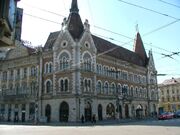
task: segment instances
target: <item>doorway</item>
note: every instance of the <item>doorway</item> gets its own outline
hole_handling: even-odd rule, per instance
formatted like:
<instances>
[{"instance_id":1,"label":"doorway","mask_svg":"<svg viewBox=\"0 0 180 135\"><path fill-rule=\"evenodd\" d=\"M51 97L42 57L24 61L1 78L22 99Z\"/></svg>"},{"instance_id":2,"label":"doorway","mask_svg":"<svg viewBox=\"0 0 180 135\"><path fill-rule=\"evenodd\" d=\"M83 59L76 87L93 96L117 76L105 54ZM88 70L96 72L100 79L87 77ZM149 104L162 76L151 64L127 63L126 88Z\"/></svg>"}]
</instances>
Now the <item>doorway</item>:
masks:
<instances>
[{"instance_id":1,"label":"doorway","mask_svg":"<svg viewBox=\"0 0 180 135\"><path fill-rule=\"evenodd\" d=\"M45 115L47 119L48 124L51 120L51 107L48 103L48 105L46 105L45 111Z\"/></svg>"},{"instance_id":2,"label":"doorway","mask_svg":"<svg viewBox=\"0 0 180 135\"><path fill-rule=\"evenodd\" d=\"M62 122L68 122L69 114L69 106L66 102L62 102L60 106L59 113L59 121Z\"/></svg>"}]
</instances>

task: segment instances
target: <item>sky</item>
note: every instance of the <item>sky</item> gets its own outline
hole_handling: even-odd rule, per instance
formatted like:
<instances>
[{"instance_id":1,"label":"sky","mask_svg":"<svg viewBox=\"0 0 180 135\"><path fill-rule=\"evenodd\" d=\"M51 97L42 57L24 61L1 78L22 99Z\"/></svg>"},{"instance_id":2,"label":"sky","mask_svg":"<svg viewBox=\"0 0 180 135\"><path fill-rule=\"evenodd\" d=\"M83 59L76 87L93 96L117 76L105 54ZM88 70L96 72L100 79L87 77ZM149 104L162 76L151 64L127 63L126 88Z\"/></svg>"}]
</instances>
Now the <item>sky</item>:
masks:
<instances>
[{"instance_id":1,"label":"sky","mask_svg":"<svg viewBox=\"0 0 180 135\"><path fill-rule=\"evenodd\" d=\"M91 33L98 36L117 44L118 45L133 51L134 40L137 30L140 32L147 54L152 48L156 68L159 74L167 74L164 76L158 76L158 83L162 83L165 79L178 78L180 77L180 55L170 55L176 52L180 52L180 0L78 0L79 13L83 22L87 19L89 20ZM22 40L30 41L32 46L44 46L47 39L50 33L61 30L61 24L64 17L68 17L71 4L71 0L50 0L52 1L44 0L22 0L18 3L18 7L25 9L24 10L22 30ZM168 57L164 57L164 55L169 55L173 58Z\"/></svg>"}]
</instances>

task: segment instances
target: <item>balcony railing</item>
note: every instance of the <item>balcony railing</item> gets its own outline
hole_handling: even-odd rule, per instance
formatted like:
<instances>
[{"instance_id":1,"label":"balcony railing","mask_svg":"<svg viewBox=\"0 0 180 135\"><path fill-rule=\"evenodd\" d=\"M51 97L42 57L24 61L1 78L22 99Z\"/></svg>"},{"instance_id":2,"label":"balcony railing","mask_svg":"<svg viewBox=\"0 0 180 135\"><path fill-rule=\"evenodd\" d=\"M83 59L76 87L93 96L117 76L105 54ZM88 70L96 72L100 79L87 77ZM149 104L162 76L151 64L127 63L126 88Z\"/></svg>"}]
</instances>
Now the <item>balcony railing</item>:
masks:
<instances>
[{"instance_id":1,"label":"balcony railing","mask_svg":"<svg viewBox=\"0 0 180 135\"><path fill-rule=\"evenodd\" d=\"M13 98L14 99L20 99L18 98L22 99L23 97L23 99L28 98L36 98L37 96L36 92L31 92L28 88L24 90L20 89L17 91L14 89L11 90L11 89L2 90L0 93L0 97L6 100L6 99L9 100Z\"/></svg>"}]
</instances>

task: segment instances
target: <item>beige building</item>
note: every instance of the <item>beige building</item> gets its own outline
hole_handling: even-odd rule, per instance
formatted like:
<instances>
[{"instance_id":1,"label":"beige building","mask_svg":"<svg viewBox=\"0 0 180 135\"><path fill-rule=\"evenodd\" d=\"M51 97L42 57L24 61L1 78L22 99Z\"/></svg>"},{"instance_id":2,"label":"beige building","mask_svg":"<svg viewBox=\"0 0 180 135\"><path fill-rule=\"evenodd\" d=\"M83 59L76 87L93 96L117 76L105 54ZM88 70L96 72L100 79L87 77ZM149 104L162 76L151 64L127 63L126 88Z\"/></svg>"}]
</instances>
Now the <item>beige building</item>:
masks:
<instances>
[{"instance_id":1,"label":"beige building","mask_svg":"<svg viewBox=\"0 0 180 135\"><path fill-rule=\"evenodd\" d=\"M64 18L61 30L50 34L44 47L33 49L23 45L17 44L16 48L7 53L6 59L0 62L0 74L1 78L0 83L0 90L1 94L0 99L0 113L3 120L14 120L27 121L39 119L41 121L46 119L49 122L54 122L79 121L83 115L86 121L90 121L95 114L97 120L139 118L147 117L157 112L158 94L156 71L153 58L152 52L150 51L147 57L139 31L136 35L134 45L134 52L116 45L99 37L92 35L90 31L90 26L87 19L84 23L82 23L77 3L77 0L73 0L68 18Z\"/></svg>"},{"instance_id":2,"label":"beige building","mask_svg":"<svg viewBox=\"0 0 180 135\"><path fill-rule=\"evenodd\" d=\"M165 80L163 83L159 84L159 111L162 112L173 112L180 109L180 78L173 78L171 79Z\"/></svg>"}]
</instances>

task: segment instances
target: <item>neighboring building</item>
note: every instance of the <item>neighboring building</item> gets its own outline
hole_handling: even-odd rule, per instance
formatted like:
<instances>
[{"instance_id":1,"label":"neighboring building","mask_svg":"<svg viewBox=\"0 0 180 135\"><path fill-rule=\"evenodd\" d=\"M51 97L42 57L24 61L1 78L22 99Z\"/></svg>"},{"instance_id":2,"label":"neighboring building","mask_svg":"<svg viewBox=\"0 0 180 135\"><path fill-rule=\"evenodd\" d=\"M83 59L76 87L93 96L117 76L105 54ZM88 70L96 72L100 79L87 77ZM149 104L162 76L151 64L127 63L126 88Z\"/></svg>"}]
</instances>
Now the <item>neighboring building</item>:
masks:
<instances>
[{"instance_id":1,"label":"neighboring building","mask_svg":"<svg viewBox=\"0 0 180 135\"><path fill-rule=\"evenodd\" d=\"M0 62L0 78L1 76L0 87L1 94L0 101L0 113L3 120L16 120L29 121L37 118L42 121L46 118L48 122L80 121L82 115L84 115L86 121L90 121L93 115L96 115L97 120L133 118L140 118L148 117L157 112L158 94L156 71L153 58L152 51L149 52L149 57L147 57L139 31L136 35L134 46L134 52L121 47L91 34L90 30L90 26L87 19L83 25L80 17L77 2L77 0L72 0L72 3L69 16L68 18L63 20L61 31L54 32L50 34L44 47L37 49L32 49L22 45L17 45L17 47L9 52L5 60Z\"/></svg>"},{"instance_id":2,"label":"neighboring building","mask_svg":"<svg viewBox=\"0 0 180 135\"><path fill-rule=\"evenodd\" d=\"M174 78L166 80L161 84L159 84L159 110L160 114L162 112L173 112L180 109L180 78Z\"/></svg>"},{"instance_id":3,"label":"neighboring building","mask_svg":"<svg viewBox=\"0 0 180 135\"><path fill-rule=\"evenodd\" d=\"M15 34L14 36L16 24L17 3L19 1L21 0L0 0L0 47L10 47L14 46Z\"/></svg>"}]
</instances>

